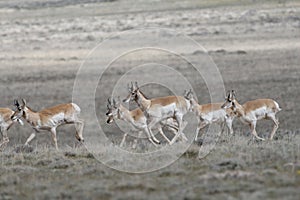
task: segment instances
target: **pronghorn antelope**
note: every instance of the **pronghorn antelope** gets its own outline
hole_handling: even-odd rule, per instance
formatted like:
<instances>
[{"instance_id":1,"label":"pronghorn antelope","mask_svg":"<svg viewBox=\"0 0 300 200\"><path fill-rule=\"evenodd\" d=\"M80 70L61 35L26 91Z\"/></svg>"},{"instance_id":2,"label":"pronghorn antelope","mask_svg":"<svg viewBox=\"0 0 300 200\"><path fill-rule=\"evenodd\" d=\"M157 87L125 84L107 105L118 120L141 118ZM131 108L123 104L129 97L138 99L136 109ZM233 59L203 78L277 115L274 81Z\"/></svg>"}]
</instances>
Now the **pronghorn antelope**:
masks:
<instances>
[{"instance_id":1,"label":"pronghorn antelope","mask_svg":"<svg viewBox=\"0 0 300 200\"><path fill-rule=\"evenodd\" d=\"M178 129L177 133L171 141L170 144L173 144L178 138L180 136L186 139L188 139L184 136L183 132L183 116L189 111L190 107L190 102L182 96L169 96L150 99L147 99L143 93L139 89L137 82L135 82L135 87L131 82L131 87L128 87L129 91L129 94L126 99L123 100L123 102L128 102L131 100L135 101L143 112L149 121L149 124L147 121L147 132L149 132L150 136L153 137L153 133L152 133L151 129L154 125L163 120L169 118L174 118L178 125Z\"/></svg>"},{"instance_id":2,"label":"pronghorn antelope","mask_svg":"<svg viewBox=\"0 0 300 200\"><path fill-rule=\"evenodd\" d=\"M107 118L107 123L110 124L116 119L123 120L127 122L132 125L133 129L132 132L138 131L140 136L140 133L144 131L147 133L147 119L144 114L140 108L136 108L136 109L130 111L120 103L120 101L116 102L113 98L113 103L109 98L108 100L107 109L108 109L106 114ZM170 143L170 141L163 132L162 127L163 126L165 125L173 130L178 130L178 126L174 123L174 119L173 118L171 119L167 119L167 121L163 121L156 126L159 132L163 137L165 139ZM128 134L129 133L125 133L121 142L120 145L122 147ZM155 142L154 142L150 136L151 135L148 135L148 139L156 146ZM135 142L134 147L136 144L136 139Z\"/></svg>"},{"instance_id":3,"label":"pronghorn antelope","mask_svg":"<svg viewBox=\"0 0 300 200\"><path fill-rule=\"evenodd\" d=\"M80 110L79 106L73 103L63 104L48 108L42 110L38 112L35 112L26 105L26 101L22 98L23 105L20 105L16 99L15 104L17 110L11 118L13 119L18 119L22 117L32 126L35 132L30 135L26 141L25 145L28 145L29 143L35 136L40 130L46 130L51 132L53 141L54 141L56 149L58 149L57 143L56 132L56 128L61 125L66 124L75 124L76 132L75 136L79 141L83 142L84 140L82 135L84 124L83 120L79 119Z\"/></svg>"},{"instance_id":4,"label":"pronghorn antelope","mask_svg":"<svg viewBox=\"0 0 300 200\"><path fill-rule=\"evenodd\" d=\"M23 125L23 123L21 119L16 119L14 120L10 118L16 113L12 110L8 108L0 108L0 125L2 137L3 138L1 143L0 144L0 148L3 145L7 144L9 141L9 139L7 133L9 129L16 121L20 124Z\"/></svg>"},{"instance_id":5,"label":"pronghorn antelope","mask_svg":"<svg viewBox=\"0 0 300 200\"><path fill-rule=\"evenodd\" d=\"M199 131L206 127L208 125L213 123L217 123L221 125L222 129L222 133L224 130L224 125L226 125L231 135L232 133L233 135L232 123L235 117L235 115L232 109L231 108L225 109L224 109L220 107L224 104L222 103L214 103L199 105L195 99L194 98L192 91L190 90L185 96L185 98L189 100L191 104L191 111L195 113L197 117L198 122L197 126L196 133L195 141L197 141Z\"/></svg>"},{"instance_id":6,"label":"pronghorn antelope","mask_svg":"<svg viewBox=\"0 0 300 200\"><path fill-rule=\"evenodd\" d=\"M258 99L250 101L247 102L242 105L237 101L235 91L233 90L229 92L225 102L222 106L222 108L232 108L237 114L237 115L242 122L249 125L252 133L257 139L264 140L264 139L258 136L256 130L256 125L258 120L265 119L269 119L273 121L274 122L274 126L272 131L270 135L270 139L272 140L276 131L278 128L279 123L275 116L277 112L281 110L278 103L275 101L271 99Z\"/></svg>"}]
</instances>

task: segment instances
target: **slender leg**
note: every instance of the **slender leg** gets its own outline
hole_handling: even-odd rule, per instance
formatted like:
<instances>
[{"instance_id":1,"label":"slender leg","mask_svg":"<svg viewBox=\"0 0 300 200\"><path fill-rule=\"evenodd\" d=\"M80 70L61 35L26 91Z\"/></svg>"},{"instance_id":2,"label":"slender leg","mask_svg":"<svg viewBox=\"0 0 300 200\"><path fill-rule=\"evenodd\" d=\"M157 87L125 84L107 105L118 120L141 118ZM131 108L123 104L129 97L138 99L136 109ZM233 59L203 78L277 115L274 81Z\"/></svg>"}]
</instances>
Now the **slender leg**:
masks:
<instances>
[{"instance_id":1,"label":"slender leg","mask_svg":"<svg viewBox=\"0 0 300 200\"><path fill-rule=\"evenodd\" d=\"M138 139L142 137L142 135L143 131L138 131L138 138L134 139L134 141L132 147L134 149L136 149L137 145L137 143Z\"/></svg>"},{"instance_id":2,"label":"slender leg","mask_svg":"<svg viewBox=\"0 0 300 200\"><path fill-rule=\"evenodd\" d=\"M232 122L234 120L230 119L226 119L226 125L229 131L230 135L231 135L235 134L233 133Z\"/></svg>"},{"instance_id":3,"label":"slender leg","mask_svg":"<svg viewBox=\"0 0 300 200\"><path fill-rule=\"evenodd\" d=\"M209 124L209 123L205 121L199 120L198 123L196 131L196 134L195 141L197 141L199 132Z\"/></svg>"},{"instance_id":4,"label":"slender leg","mask_svg":"<svg viewBox=\"0 0 300 200\"><path fill-rule=\"evenodd\" d=\"M178 127L177 124L173 123L166 123L165 125L171 130L174 135L176 135L177 131L178 131ZM182 124L182 130L184 130L188 123L189 122L183 121ZM188 139L182 131L181 137L183 140L188 141Z\"/></svg>"},{"instance_id":5,"label":"slender leg","mask_svg":"<svg viewBox=\"0 0 300 200\"><path fill-rule=\"evenodd\" d=\"M125 141L128 134L129 133L125 133L120 144L120 147L123 147Z\"/></svg>"},{"instance_id":6,"label":"slender leg","mask_svg":"<svg viewBox=\"0 0 300 200\"><path fill-rule=\"evenodd\" d=\"M168 139L168 136L167 138L163 131L161 126L159 125L158 129L160 134L162 135L165 140L168 140L166 141L170 144L171 141Z\"/></svg>"},{"instance_id":7,"label":"slender leg","mask_svg":"<svg viewBox=\"0 0 300 200\"><path fill-rule=\"evenodd\" d=\"M279 126L279 121L276 119L275 114L273 115L267 116L274 122L274 126L272 131L270 135L270 140L272 140Z\"/></svg>"},{"instance_id":8,"label":"slender leg","mask_svg":"<svg viewBox=\"0 0 300 200\"><path fill-rule=\"evenodd\" d=\"M25 145L28 145L29 143L30 142L35 138L36 134L37 133L31 133L31 134L28 138L25 143Z\"/></svg>"},{"instance_id":9,"label":"slender leg","mask_svg":"<svg viewBox=\"0 0 300 200\"><path fill-rule=\"evenodd\" d=\"M56 127L52 127L54 128L51 128L51 132L53 141L55 145L56 150L58 150L57 140L56 133Z\"/></svg>"},{"instance_id":10,"label":"slender leg","mask_svg":"<svg viewBox=\"0 0 300 200\"><path fill-rule=\"evenodd\" d=\"M225 122L222 122L219 124L221 129L221 134L223 134L225 130Z\"/></svg>"},{"instance_id":11,"label":"slender leg","mask_svg":"<svg viewBox=\"0 0 300 200\"><path fill-rule=\"evenodd\" d=\"M175 118L178 124L178 131L176 135L175 135L171 141L170 145L171 145L175 143L179 136L181 136L182 132L182 117L184 116L177 114L175 114Z\"/></svg>"},{"instance_id":12,"label":"slender leg","mask_svg":"<svg viewBox=\"0 0 300 200\"><path fill-rule=\"evenodd\" d=\"M2 142L0 144L0 148L5 148L7 143L9 142L9 139L7 135L7 129L3 127L1 129L1 133L3 138Z\"/></svg>"},{"instance_id":13,"label":"slender leg","mask_svg":"<svg viewBox=\"0 0 300 200\"><path fill-rule=\"evenodd\" d=\"M153 140L154 141L159 144L160 144L160 141L156 138L155 137L152 132L151 128L160 121L159 120L158 118L153 118L151 122L147 125L147 129L149 133L148 135L150 135Z\"/></svg>"},{"instance_id":14,"label":"slender leg","mask_svg":"<svg viewBox=\"0 0 300 200\"><path fill-rule=\"evenodd\" d=\"M261 140L265 140L265 139L258 136L256 130L255 131L256 125L256 121L254 121L250 124L251 132L256 138Z\"/></svg>"},{"instance_id":15,"label":"slender leg","mask_svg":"<svg viewBox=\"0 0 300 200\"><path fill-rule=\"evenodd\" d=\"M184 133L183 130L184 130L188 123L188 122L183 120L182 123L182 130L181 135L180 135L183 140L188 141L188 139Z\"/></svg>"},{"instance_id":16,"label":"slender leg","mask_svg":"<svg viewBox=\"0 0 300 200\"><path fill-rule=\"evenodd\" d=\"M157 145L153 140L149 132L148 128L147 126L144 130L146 133L149 140L153 145L157 147Z\"/></svg>"},{"instance_id":17,"label":"slender leg","mask_svg":"<svg viewBox=\"0 0 300 200\"><path fill-rule=\"evenodd\" d=\"M75 122L76 134L77 135L75 135L77 139L78 140L82 142L84 142L83 134L84 122L83 120L79 119Z\"/></svg>"}]
</instances>

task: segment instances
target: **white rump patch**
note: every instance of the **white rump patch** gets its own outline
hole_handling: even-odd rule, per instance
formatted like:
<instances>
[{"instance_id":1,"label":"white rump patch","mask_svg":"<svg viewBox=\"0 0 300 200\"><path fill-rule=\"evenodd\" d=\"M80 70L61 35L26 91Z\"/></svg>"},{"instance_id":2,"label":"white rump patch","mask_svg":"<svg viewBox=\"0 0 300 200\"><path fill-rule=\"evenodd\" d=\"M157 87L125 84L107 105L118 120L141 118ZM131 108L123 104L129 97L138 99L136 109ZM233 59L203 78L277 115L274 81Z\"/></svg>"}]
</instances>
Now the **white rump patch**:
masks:
<instances>
[{"instance_id":1,"label":"white rump patch","mask_svg":"<svg viewBox=\"0 0 300 200\"><path fill-rule=\"evenodd\" d=\"M75 103L71 103L73 107L77 112L81 112L81 111L80 107L76 104Z\"/></svg>"}]
</instances>

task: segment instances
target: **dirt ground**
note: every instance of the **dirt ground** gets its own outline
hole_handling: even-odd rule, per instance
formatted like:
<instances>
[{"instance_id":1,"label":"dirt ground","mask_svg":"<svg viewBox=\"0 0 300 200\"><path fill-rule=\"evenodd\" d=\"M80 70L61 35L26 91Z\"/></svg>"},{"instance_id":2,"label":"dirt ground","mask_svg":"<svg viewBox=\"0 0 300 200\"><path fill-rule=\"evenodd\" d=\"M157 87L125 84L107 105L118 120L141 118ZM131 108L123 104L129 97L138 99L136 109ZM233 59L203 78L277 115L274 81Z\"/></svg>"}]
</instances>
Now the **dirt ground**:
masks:
<instances>
[{"instance_id":1,"label":"dirt ground","mask_svg":"<svg viewBox=\"0 0 300 200\"><path fill-rule=\"evenodd\" d=\"M233 0L199 1L186 0L182 1L168 0L161 1L105 0L78 0L74 1L42 0L0 1L0 72L0 106L13 108L13 99L25 98L32 109L37 110L58 104L72 101L72 92L76 74L82 63L99 43L111 36L109 48L102 50L103 54L89 61L92 71L83 78L88 88L95 76L94 70L103 70L106 66L106 60L117 51L150 42L159 43L172 36L167 33L153 32L159 40L151 41L140 37L125 39L115 35L138 28L165 28L179 32L191 38L202 46L207 52L206 56L180 40L166 45L180 51L181 55L187 56L193 62L200 65L206 64L202 58L210 56L220 71L226 90L235 88L240 102L258 98L271 98L277 101L282 109L278 116L280 125L274 140L261 142L253 141L248 128L236 119L234 125L235 136L222 135L213 151L203 159L198 159L199 143L193 144L177 161L165 168L151 173L141 174L124 173L110 168L95 159L93 155L77 143L74 136L75 127L67 126L58 128L58 138L59 152L54 149L48 133L40 133L27 149L22 145L33 130L27 123L23 126L15 125L9 131L10 143L0 154L0 199L170 199L300 199L300 131L299 118L300 108L298 101L300 94L300 2L284 0L264 1L237 1ZM190 80L200 102L207 103L211 100L204 80L195 76L190 64L164 52L145 50L119 58L103 75L94 97L83 93L82 98L83 102L95 99L98 119L110 140L117 144L121 141L122 135L116 125L105 125L106 100L112 93L111 89L121 76L133 66L153 62L172 66ZM146 95L151 97L168 95L170 91L155 86L143 89ZM267 137L272 129L272 122L260 121L256 130L263 137ZM97 124L86 126L84 133L86 140L93 140L93 131ZM85 121L91 121L94 116L84 112L92 105L80 103ZM167 81L172 79L166 72L159 75ZM186 88L175 82L173 86L182 91ZM124 93L119 95L123 98L127 92L124 84ZM142 78L152 77L146 74Z\"/></svg>"}]
</instances>

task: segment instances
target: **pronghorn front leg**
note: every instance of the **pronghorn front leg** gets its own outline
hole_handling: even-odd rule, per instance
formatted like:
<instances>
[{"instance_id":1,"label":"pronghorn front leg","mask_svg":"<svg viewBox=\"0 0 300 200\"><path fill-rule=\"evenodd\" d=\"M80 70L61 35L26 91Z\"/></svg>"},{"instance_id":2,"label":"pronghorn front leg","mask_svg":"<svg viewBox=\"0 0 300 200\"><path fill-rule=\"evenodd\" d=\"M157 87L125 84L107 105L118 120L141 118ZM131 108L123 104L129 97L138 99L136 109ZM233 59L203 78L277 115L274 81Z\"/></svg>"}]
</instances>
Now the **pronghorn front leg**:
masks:
<instances>
[{"instance_id":1,"label":"pronghorn front leg","mask_svg":"<svg viewBox=\"0 0 300 200\"><path fill-rule=\"evenodd\" d=\"M57 140L56 133L56 127L52 127L54 128L51 128L50 132L51 131L53 141L55 145L56 150L58 150Z\"/></svg>"},{"instance_id":2,"label":"pronghorn front leg","mask_svg":"<svg viewBox=\"0 0 300 200\"><path fill-rule=\"evenodd\" d=\"M5 148L7 143L9 142L9 139L7 135L7 129L5 128L1 128L2 140L2 142L0 144L0 148Z\"/></svg>"},{"instance_id":3,"label":"pronghorn front leg","mask_svg":"<svg viewBox=\"0 0 300 200\"><path fill-rule=\"evenodd\" d=\"M175 143L178 138L178 137L182 135L182 123L183 119L182 121L183 116L179 114L175 114L175 118L177 122L178 126L178 130L176 135L175 135L170 144L171 145Z\"/></svg>"},{"instance_id":4,"label":"pronghorn front leg","mask_svg":"<svg viewBox=\"0 0 300 200\"><path fill-rule=\"evenodd\" d=\"M28 145L30 141L31 141L35 138L36 134L37 133L31 133L31 134L28 138L25 143L25 145Z\"/></svg>"},{"instance_id":5,"label":"pronghorn front leg","mask_svg":"<svg viewBox=\"0 0 300 200\"><path fill-rule=\"evenodd\" d=\"M274 114L268 115L268 117L274 122L274 126L272 131L270 135L270 140L272 140L275 134L275 133L277 130L279 126L279 122L276 118Z\"/></svg>"},{"instance_id":6,"label":"pronghorn front leg","mask_svg":"<svg viewBox=\"0 0 300 200\"><path fill-rule=\"evenodd\" d=\"M235 133L233 133L232 122L234 120L230 119L226 119L226 122L225 122L231 136L232 135Z\"/></svg>"},{"instance_id":7,"label":"pronghorn front leg","mask_svg":"<svg viewBox=\"0 0 300 200\"><path fill-rule=\"evenodd\" d=\"M261 140L264 141L265 139L258 136L256 130L256 121L252 122L251 122L250 126L251 130L251 132L256 138Z\"/></svg>"},{"instance_id":8,"label":"pronghorn front leg","mask_svg":"<svg viewBox=\"0 0 300 200\"><path fill-rule=\"evenodd\" d=\"M169 139L164 133L161 126L159 124L158 130L159 132L163 137L166 141L167 140L168 143L170 144L171 141Z\"/></svg>"},{"instance_id":9,"label":"pronghorn front leg","mask_svg":"<svg viewBox=\"0 0 300 200\"><path fill-rule=\"evenodd\" d=\"M175 136L177 134L178 130L178 128L174 126L171 126L167 125L167 126L171 131L174 135ZM184 133L185 132L182 132L181 139L187 141L188 141L188 139ZM182 129L184 130L184 129L188 123L185 121L183 121Z\"/></svg>"},{"instance_id":10,"label":"pronghorn front leg","mask_svg":"<svg viewBox=\"0 0 300 200\"><path fill-rule=\"evenodd\" d=\"M158 143L159 145L160 143L160 141L156 138L152 132L151 128L156 124L158 123L160 119L158 118L152 118L152 120L147 126L147 131L149 132L148 135L150 135L154 142Z\"/></svg>"},{"instance_id":11,"label":"pronghorn front leg","mask_svg":"<svg viewBox=\"0 0 300 200\"><path fill-rule=\"evenodd\" d=\"M128 134L129 133L125 133L120 144L120 147L123 147L124 144L127 136Z\"/></svg>"}]
</instances>

